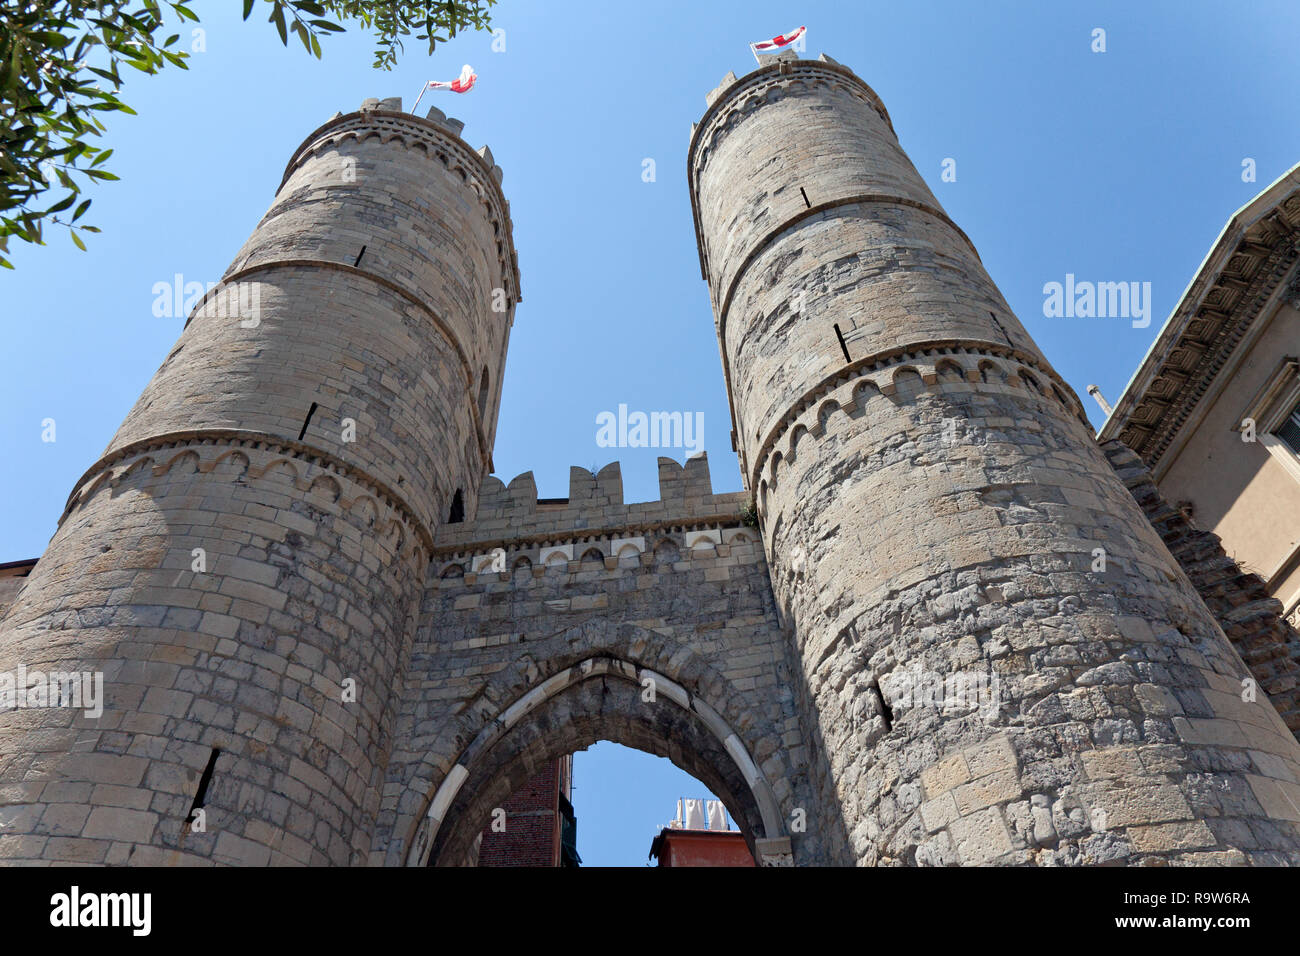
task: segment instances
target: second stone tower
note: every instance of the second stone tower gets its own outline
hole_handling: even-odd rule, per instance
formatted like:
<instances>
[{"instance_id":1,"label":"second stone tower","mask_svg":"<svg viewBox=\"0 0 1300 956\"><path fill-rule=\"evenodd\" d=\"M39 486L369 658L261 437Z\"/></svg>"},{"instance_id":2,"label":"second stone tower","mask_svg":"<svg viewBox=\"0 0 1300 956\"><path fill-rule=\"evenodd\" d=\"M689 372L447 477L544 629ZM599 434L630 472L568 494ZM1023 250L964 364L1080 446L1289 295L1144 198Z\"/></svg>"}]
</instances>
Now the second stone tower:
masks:
<instances>
[{"instance_id":1,"label":"second stone tower","mask_svg":"<svg viewBox=\"0 0 1300 956\"><path fill-rule=\"evenodd\" d=\"M784 57L740 79L726 77L692 135L688 171L703 275L709 282L742 470L757 503L777 602L803 673L797 693L819 806L809 808L807 826L828 836L825 863L901 863L1300 862L1299 815L1288 809L1300 748L1263 695L1244 701L1241 682L1250 675L1093 440L1078 398L1048 364L990 279L969 239L947 216L899 146L884 104L855 74L831 61Z\"/></svg>"}]
</instances>

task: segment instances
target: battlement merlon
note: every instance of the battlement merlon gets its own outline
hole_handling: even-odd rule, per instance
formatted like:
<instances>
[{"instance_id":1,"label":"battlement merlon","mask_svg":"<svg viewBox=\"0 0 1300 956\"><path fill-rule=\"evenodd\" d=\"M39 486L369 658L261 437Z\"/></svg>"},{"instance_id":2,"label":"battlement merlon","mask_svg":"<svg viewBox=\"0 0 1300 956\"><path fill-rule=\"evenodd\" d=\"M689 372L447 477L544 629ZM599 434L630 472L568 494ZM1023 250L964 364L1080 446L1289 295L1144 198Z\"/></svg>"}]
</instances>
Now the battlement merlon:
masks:
<instances>
[{"instance_id":1,"label":"battlement merlon","mask_svg":"<svg viewBox=\"0 0 1300 956\"><path fill-rule=\"evenodd\" d=\"M749 491L713 494L707 455L701 454L680 465L671 458L659 457L659 500L624 504L620 463L613 462L595 473L581 467L571 467L569 498L557 500L538 499L533 473L522 473L506 485L492 475L483 482L474 521L442 525L435 536L435 556L446 561L459 554L476 554L495 548L521 550L551 541L627 536L663 528L735 527L744 523L743 512L751 502Z\"/></svg>"}]
</instances>

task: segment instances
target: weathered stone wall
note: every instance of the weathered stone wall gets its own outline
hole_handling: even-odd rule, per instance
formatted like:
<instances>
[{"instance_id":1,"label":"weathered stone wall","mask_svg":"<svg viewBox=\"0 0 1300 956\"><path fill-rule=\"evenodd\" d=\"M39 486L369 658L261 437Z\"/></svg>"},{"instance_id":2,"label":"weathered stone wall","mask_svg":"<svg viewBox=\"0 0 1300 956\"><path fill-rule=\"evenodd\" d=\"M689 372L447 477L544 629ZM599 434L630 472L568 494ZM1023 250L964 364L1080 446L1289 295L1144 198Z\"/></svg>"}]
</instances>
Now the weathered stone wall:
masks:
<instances>
[{"instance_id":1,"label":"weathered stone wall","mask_svg":"<svg viewBox=\"0 0 1300 956\"><path fill-rule=\"evenodd\" d=\"M296 439L314 401L318 405L303 437L313 446L347 458L400 495L429 530L445 519L456 489L462 491L467 514L473 512L473 495L488 469L505 348L517 290L508 216L493 169L447 128L400 112L376 111L338 117L311 135L291 160L275 200L222 281L252 286L243 299L259 304L259 324L246 328L233 318L196 316L121 427L109 451L146 437L205 428L236 428ZM481 413L477 396L486 369L490 394ZM344 441L344 419L355 421L355 440ZM504 290L496 299L511 310L493 312L494 289Z\"/></svg>"},{"instance_id":2,"label":"weathered stone wall","mask_svg":"<svg viewBox=\"0 0 1300 956\"><path fill-rule=\"evenodd\" d=\"M1238 694L1246 668L1093 441L1078 399L1042 358L979 263L973 248L933 199L897 143L881 103L850 71L825 60L777 63L719 88L693 137L688 165L705 274L709 278L746 479L757 497L777 606L792 635L807 703L803 724L820 727L828 761L813 764L818 808L839 813L838 826L819 819L835 862L880 863L1300 862L1300 748L1265 698L1245 704ZM967 692L916 693L931 681L957 678ZM997 689L993 706L971 689Z\"/></svg>"},{"instance_id":3,"label":"weathered stone wall","mask_svg":"<svg viewBox=\"0 0 1300 956\"><path fill-rule=\"evenodd\" d=\"M288 444L210 440L200 444L169 444L117 459L76 501L34 572L30 588L5 622L3 668L102 672L106 694L102 717L64 708L14 711L3 716L6 858L142 864L181 862L345 864L367 851L391 732L390 688L400 685L400 665L409 647L424 567L412 523L355 473L335 462L310 461ZM206 797L207 832L187 832L185 822L213 748L220 750ZM355 704L342 703L342 682L350 677L361 687ZM195 547L206 550L206 572L193 572Z\"/></svg>"},{"instance_id":4,"label":"weathered stone wall","mask_svg":"<svg viewBox=\"0 0 1300 956\"><path fill-rule=\"evenodd\" d=\"M1300 634L1282 617L1282 603L1270 595L1268 586L1258 574L1244 571L1224 550L1218 535L1195 528L1185 515L1166 501L1157 488L1151 474L1139 456L1119 440L1109 440L1102 445L1111 464L1200 595L1258 682L1293 732L1300 736Z\"/></svg>"},{"instance_id":5,"label":"weathered stone wall","mask_svg":"<svg viewBox=\"0 0 1300 956\"><path fill-rule=\"evenodd\" d=\"M22 862L456 865L469 859L492 810L554 758L606 738L670 758L721 796L762 864L1300 863L1300 746L1265 695L1243 700L1242 679L1254 673L1292 715L1294 688L1250 582L1234 578L1206 541L1174 523L1112 451L1119 477L1091 437L1078 399L1050 368L905 155L876 94L838 64L783 59L713 92L687 161L703 270L710 284L747 492L713 495L706 460L660 461L660 499L625 504L618 467L572 472L568 499L538 501L532 477L486 479L518 279L500 170L437 112L428 123L376 101L315 131L294 156L273 206L223 280L256 312L200 309L103 456L77 483L53 541L0 622L0 670L101 671L108 689L103 717L50 706L0 713L0 860ZM185 824L203 788L206 831Z\"/></svg>"},{"instance_id":6,"label":"weathered stone wall","mask_svg":"<svg viewBox=\"0 0 1300 956\"><path fill-rule=\"evenodd\" d=\"M102 457L77 484L57 533L0 629L0 672L37 668L103 673L108 699L99 719L65 707L0 713L0 859L128 863L358 863L368 858L434 534L459 492L468 511L488 464L506 342L518 290L508 214L490 154L468 150L454 121L416 119L393 105L336 118L311 135L293 158L272 207L218 287L189 319L185 331ZM206 831L185 824L205 780Z\"/></svg>"},{"instance_id":7,"label":"weathered stone wall","mask_svg":"<svg viewBox=\"0 0 1300 956\"><path fill-rule=\"evenodd\" d=\"M574 468L568 500L538 504L530 474L484 488L477 521L441 528L420 629L411 659L373 862L456 862L462 860L493 809L549 760L604 738L669 757L721 796L760 857L781 841L795 807L810 808L807 780L808 740L797 716L786 639L779 628L758 533L741 522L747 494L712 495L706 461L699 457L683 467L661 458L661 499L624 505L617 464L593 474ZM814 862L822 849L811 835L800 843L800 862Z\"/></svg>"},{"instance_id":8,"label":"weathered stone wall","mask_svg":"<svg viewBox=\"0 0 1300 956\"><path fill-rule=\"evenodd\" d=\"M22 574L0 574L0 619L1 621L25 584L30 568L24 566Z\"/></svg>"}]
</instances>

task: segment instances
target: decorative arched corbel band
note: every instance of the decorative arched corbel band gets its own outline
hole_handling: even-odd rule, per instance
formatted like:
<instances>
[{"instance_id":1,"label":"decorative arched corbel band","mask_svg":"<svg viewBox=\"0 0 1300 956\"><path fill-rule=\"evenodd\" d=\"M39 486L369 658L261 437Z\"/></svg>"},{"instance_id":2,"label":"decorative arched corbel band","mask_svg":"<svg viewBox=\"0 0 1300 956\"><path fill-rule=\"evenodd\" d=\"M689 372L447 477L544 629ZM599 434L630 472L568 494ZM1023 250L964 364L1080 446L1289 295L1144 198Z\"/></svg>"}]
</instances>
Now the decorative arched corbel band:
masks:
<instances>
[{"instance_id":1,"label":"decorative arched corbel band","mask_svg":"<svg viewBox=\"0 0 1300 956\"><path fill-rule=\"evenodd\" d=\"M1086 422L1086 414L1073 391L1056 372L1035 354L1000 343L952 339L917 342L868 355L833 370L800 396L774 424L760 446L748 476L750 488L756 490L765 464L779 440L800 416L821 398L843 384L874 372L923 358L946 355L973 354L1013 361L1031 367L1057 386L1065 396L1074 396L1073 406L1077 417Z\"/></svg>"},{"instance_id":2,"label":"decorative arched corbel band","mask_svg":"<svg viewBox=\"0 0 1300 956\"><path fill-rule=\"evenodd\" d=\"M60 525L79 500L82 489L93 479L114 465L134 456L164 448L216 444L255 448L289 455L312 464L318 465L375 493L380 500L400 514L413 530L428 555L433 551L433 538L429 530L403 498L389 485L329 452L298 441L251 430L205 428L160 434L114 447L83 473L74 485L59 521Z\"/></svg>"},{"instance_id":3,"label":"decorative arched corbel band","mask_svg":"<svg viewBox=\"0 0 1300 956\"><path fill-rule=\"evenodd\" d=\"M738 420L734 404L729 352L727 346L727 325L730 307L739 283L758 256L779 237L802 221L832 209L861 204L892 204L916 209L934 217L954 231L970 249L977 262L981 261L978 252L965 232L940 209L916 200L881 194L857 194L825 202L803 210L767 232L750 251L735 272L719 305L715 298L715 303L725 386L727 392L733 423Z\"/></svg>"}]
</instances>

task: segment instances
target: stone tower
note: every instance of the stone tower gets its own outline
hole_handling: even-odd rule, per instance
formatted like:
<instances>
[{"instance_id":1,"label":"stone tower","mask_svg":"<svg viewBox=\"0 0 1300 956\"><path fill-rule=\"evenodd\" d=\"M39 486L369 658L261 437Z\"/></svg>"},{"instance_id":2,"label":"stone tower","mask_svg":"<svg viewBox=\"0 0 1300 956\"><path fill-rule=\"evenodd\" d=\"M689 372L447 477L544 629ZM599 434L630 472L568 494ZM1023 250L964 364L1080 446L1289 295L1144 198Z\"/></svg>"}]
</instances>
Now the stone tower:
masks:
<instances>
[{"instance_id":1,"label":"stone tower","mask_svg":"<svg viewBox=\"0 0 1300 956\"><path fill-rule=\"evenodd\" d=\"M433 110L427 120L402 112L399 100L370 100L313 131L293 155L271 208L203 303L104 453L75 485L56 534L0 630L0 671L103 672L107 702L99 720L67 708L14 711L0 726L0 766L9 809L7 860L349 864L367 857L392 742L392 727L435 532L473 510L490 462L506 347L519 289L509 210L490 151L466 146L459 123ZM203 829L198 808L221 824Z\"/></svg>"},{"instance_id":2,"label":"stone tower","mask_svg":"<svg viewBox=\"0 0 1300 956\"><path fill-rule=\"evenodd\" d=\"M605 739L668 757L723 799L758 864L1300 863L1300 748L1151 524L1168 510L1135 468L1122 447L1101 452L1074 394L1047 363L899 146L882 103L849 69L785 56L743 78L726 78L693 135L687 163L703 272L711 291L746 492L713 493L707 459L659 459L659 500L624 502L619 463L571 470L568 498L539 499L531 472L505 483L489 475L506 344L519 291L509 212L490 153L465 147L459 122L374 100L314 131L293 156L270 212L205 300L101 459L76 484L56 534L0 622L0 693L8 676L103 674L103 714L86 713L65 690L0 713L0 862L456 865L478 862L479 838L496 809L549 762ZM1239 608L1210 580L1205 587L1228 622Z\"/></svg>"},{"instance_id":3,"label":"stone tower","mask_svg":"<svg viewBox=\"0 0 1300 956\"><path fill-rule=\"evenodd\" d=\"M1133 500L1094 441L1077 397L1045 360L985 271L971 241L947 216L899 146L883 103L856 75L828 58L798 60L791 54L715 90L690 142L688 173L703 275L709 283L742 471L757 504L776 602L802 671L798 708L811 743L815 811L841 818L811 820L826 844L820 860L832 863L1072 863L1155 857L1190 862L1300 862L1300 749Z\"/></svg>"}]
</instances>

